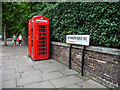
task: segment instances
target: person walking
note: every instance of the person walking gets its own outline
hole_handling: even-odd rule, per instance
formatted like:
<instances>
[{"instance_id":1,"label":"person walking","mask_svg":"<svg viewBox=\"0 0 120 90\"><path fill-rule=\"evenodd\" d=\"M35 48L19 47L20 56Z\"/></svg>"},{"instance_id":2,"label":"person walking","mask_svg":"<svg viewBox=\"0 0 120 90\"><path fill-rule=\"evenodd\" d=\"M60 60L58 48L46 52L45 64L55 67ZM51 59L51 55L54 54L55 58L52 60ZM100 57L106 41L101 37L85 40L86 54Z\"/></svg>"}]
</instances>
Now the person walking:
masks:
<instances>
[{"instance_id":1,"label":"person walking","mask_svg":"<svg viewBox=\"0 0 120 90\"><path fill-rule=\"evenodd\" d=\"M19 43L20 47L23 40L22 35L20 33L18 39Z\"/></svg>"},{"instance_id":2,"label":"person walking","mask_svg":"<svg viewBox=\"0 0 120 90\"><path fill-rule=\"evenodd\" d=\"M17 38L15 34L14 34L12 38L14 42L13 45L16 46L16 44Z\"/></svg>"}]
</instances>

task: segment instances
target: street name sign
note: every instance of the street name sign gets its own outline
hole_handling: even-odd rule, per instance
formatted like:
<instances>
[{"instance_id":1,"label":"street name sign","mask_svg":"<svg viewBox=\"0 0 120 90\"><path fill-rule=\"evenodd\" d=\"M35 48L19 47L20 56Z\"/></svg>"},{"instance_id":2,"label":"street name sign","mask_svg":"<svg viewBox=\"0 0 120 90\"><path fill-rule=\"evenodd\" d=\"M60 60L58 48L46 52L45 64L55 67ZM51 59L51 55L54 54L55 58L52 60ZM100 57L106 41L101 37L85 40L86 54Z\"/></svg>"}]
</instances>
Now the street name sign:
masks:
<instances>
[{"instance_id":1,"label":"street name sign","mask_svg":"<svg viewBox=\"0 0 120 90\"><path fill-rule=\"evenodd\" d=\"M90 35L67 35L66 38L66 42L72 44L77 44L84 45L88 46L89 44L90 39Z\"/></svg>"}]
</instances>

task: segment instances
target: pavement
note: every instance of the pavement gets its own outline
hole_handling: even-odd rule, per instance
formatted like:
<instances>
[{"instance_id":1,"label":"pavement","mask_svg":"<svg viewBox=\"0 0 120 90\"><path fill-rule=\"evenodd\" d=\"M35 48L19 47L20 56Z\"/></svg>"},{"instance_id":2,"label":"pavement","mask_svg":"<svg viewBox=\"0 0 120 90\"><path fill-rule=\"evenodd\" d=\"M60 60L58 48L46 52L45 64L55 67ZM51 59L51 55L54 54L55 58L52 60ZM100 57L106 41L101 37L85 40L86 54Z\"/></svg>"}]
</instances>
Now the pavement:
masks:
<instances>
[{"instance_id":1,"label":"pavement","mask_svg":"<svg viewBox=\"0 0 120 90\"><path fill-rule=\"evenodd\" d=\"M2 46L2 54L1 52L2 59L0 58L0 63L3 63L2 64L2 73L2 79L0 79L1 83L0 84L2 87L3 88L82 88L80 89L89 88L102 88L107 89L106 87L92 80L87 77L80 77L80 73L76 72L75 70L69 69L70 68L60 63L55 60L51 59L45 60L36 61L32 61L28 56L28 48L26 45L20 46L17 45L16 47L12 46L12 45L11 41L8 41L8 46ZM4 43L0 41L0 45ZM0 70L1 68L1 64L0 65ZM1 48L0 50L1 51ZM2 62L1 61L2 60Z\"/></svg>"}]
</instances>

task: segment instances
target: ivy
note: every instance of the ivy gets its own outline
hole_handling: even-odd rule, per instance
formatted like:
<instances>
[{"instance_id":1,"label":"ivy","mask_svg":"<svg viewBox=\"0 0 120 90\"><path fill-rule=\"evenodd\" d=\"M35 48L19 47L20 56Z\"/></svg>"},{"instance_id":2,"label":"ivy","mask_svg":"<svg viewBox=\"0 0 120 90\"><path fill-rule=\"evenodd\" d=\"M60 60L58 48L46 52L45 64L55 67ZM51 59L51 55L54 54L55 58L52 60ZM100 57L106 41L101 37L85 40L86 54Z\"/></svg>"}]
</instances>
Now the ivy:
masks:
<instances>
[{"instance_id":1,"label":"ivy","mask_svg":"<svg viewBox=\"0 0 120 90\"><path fill-rule=\"evenodd\" d=\"M91 39L90 43L91 45L95 45L111 47L119 47L120 45L120 25L119 18L118 18L120 13L118 11L119 3L117 2L101 2L97 3L91 2L69 2L63 3L65 2L60 2L45 8L45 10L41 11L44 13L39 14L39 15L48 17L50 20L50 40L54 40L62 42L66 42L66 35L70 34L74 35L89 34Z\"/></svg>"}]
</instances>

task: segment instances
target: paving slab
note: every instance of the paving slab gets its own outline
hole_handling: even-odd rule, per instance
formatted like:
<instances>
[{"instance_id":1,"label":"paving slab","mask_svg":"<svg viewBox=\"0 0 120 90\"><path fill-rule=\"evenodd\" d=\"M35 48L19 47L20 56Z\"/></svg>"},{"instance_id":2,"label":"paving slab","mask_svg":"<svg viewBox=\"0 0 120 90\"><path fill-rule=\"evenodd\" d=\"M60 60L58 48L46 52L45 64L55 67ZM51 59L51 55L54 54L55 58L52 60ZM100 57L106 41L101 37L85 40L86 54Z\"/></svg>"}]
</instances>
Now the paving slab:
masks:
<instances>
[{"instance_id":1,"label":"paving slab","mask_svg":"<svg viewBox=\"0 0 120 90\"><path fill-rule=\"evenodd\" d=\"M2 89L2 81L0 81L0 90Z\"/></svg>"},{"instance_id":2,"label":"paving slab","mask_svg":"<svg viewBox=\"0 0 120 90\"><path fill-rule=\"evenodd\" d=\"M17 66L21 68L22 67L33 67L33 63L32 63L28 61L25 61L17 63L19 65Z\"/></svg>"},{"instance_id":3,"label":"paving slab","mask_svg":"<svg viewBox=\"0 0 120 90\"><path fill-rule=\"evenodd\" d=\"M74 84L69 86L63 87L61 88L82 88L76 84Z\"/></svg>"},{"instance_id":4,"label":"paving slab","mask_svg":"<svg viewBox=\"0 0 120 90\"><path fill-rule=\"evenodd\" d=\"M95 88L106 88L106 87L98 83L93 80L89 79L87 82L91 84L93 84L97 87Z\"/></svg>"},{"instance_id":5,"label":"paving slab","mask_svg":"<svg viewBox=\"0 0 120 90\"><path fill-rule=\"evenodd\" d=\"M9 74L15 74L15 69L4 69L3 68L2 73L3 76Z\"/></svg>"},{"instance_id":6,"label":"paving slab","mask_svg":"<svg viewBox=\"0 0 120 90\"><path fill-rule=\"evenodd\" d=\"M8 74L6 74L2 76L2 79L3 81L16 79L16 74L12 73Z\"/></svg>"},{"instance_id":7,"label":"paving slab","mask_svg":"<svg viewBox=\"0 0 120 90\"><path fill-rule=\"evenodd\" d=\"M92 80L89 80L87 81L83 82L85 81L78 83L76 84L83 88L107 88L99 84Z\"/></svg>"},{"instance_id":8,"label":"paving slab","mask_svg":"<svg viewBox=\"0 0 120 90\"><path fill-rule=\"evenodd\" d=\"M20 61L27 61L31 58L26 58L27 56L27 54L19 54L21 55L16 55L17 57L17 59L15 60Z\"/></svg>"},{"instance_id":9,"label":"paving slab","mask_svg":"<svg viewBox=\"0 0 120 90\"><path fill-rule=\"evenodd\" d=\"M35 70L33 66L29 66L25 67L20 67L16 68L16 72L20 73L23 72L27 71L31 71Z\"/></svg>"},{"instance_id":10,"label":"paving slab","mask_svg":"<svg viewBox=\"0 0 120 90\"><path fill-rule=\"evenodd\" d=\"M25 90L23 89L22 88L25 88L23 86L19 86L15 88L19 89L18 90L20 89L17 88L21 88L20 90Z\"/></svg>"},{"instance_id":11,"label":"paving slab","mask_svg":"<svg viewBox=\"0 0 120 90\"><path fill-rule=\"evenodd\" d=\"M79 73L74 70L70 69L66 68L68 69L64 69L58 70L64 75L71 75Z\"/></svg>"},{"instance_id":12,"label":"paving slab","mask_svg":"<svg viewBox=\"0 0 120 90\"><path fill-rule=\"evenodd\" d=\"M52 62L53 65L61 70L61 69L65 69L69 68L65 65L59 62L54 60L53 64Z\"/></svg>"},{"instance_id":13,"label":"paving slab","mask_svg":"<svg viewBox=\"0 0 120 90\"><path fill-rule=\"evenodd\" d=\"M49 62L43 63L40 61L41 62L40 64L37 60L38 64L34 64L34 68L36 69L40 69L52 66Z\"/></svg>"},{"instance_id":14,"label":"paving slab","mask_svg":"<svg viewBox=\"0 0 120 90\"><path fill-rule=\"evenodd\" d=\"M59 88L72 85L76 83L81 82L81 80L77 77L73 75L71 76L63 77L56 79L50 80L54 85L56 88Z\"/></svg>"},{"instance_id":15,"label":"paving slab","mask_svg":"<svg viewBox=\"0 0 120 90\"><path fill-rule=\"evenodd\" d=\"M15 65L16 63L17 65L16 60L2 60L2 65L9 65L10 66L11 65Z\"/></svg>"},{"instance_id":16,"label":"paving slab","mask_svg":"<svg viewBox=\"0 0 120 90\"><path fill-rule=\"evenodd\" d=\"M38 70L33 70L29 71L21 72L21 78L24 78L30 76L28 77L33 77L40 76L43 74Z\"/></svg>"},{"instance_id":17,"label":"paving slab","mask_svg":"<svg viewBox=\"0 0 120 90\"><path fill-rule=\"evenodd\" d=\"M2 67L0 65L0 82L2 82Z\"/></svg>"},{"instance_id":18,"label":"paving slab","mask_svg":"<svg viewBox=\"0 0 120 90\"><path fill-rule=\"evenodd\" d=\"M8 57L4 56L2 56L2 60L5 60L3 61L8 60ZM4 53L3 55L5 55Z\"/></svg>"},{"instance_id":19,"label":"paving slab","mask_svg":"<svg viewBox=\"0 0 120 90\"><path fill-rule=\"evenodd\" d=\"M34 62L34 67L35 69L39 69L47 67L56 67L60 69L63 69L68 68L66 66L52 59L48 60L46 60L38 61Z\"/></svg>"},{"instance_id":20,"label":"paving slab","mask_svg":"<svg viewBox=\"0 0 120 90\"><path fill-rule=\"evenodd\" d=\"M8 60L16 60L17 59L15 55L11 55L13 56L8 57Z\"/></svg>"},{"instance_id":21,"label":"paving slab","mask_svg":"<svg viewBox=\"0 0 120 90\"><path fill-rule=\"evenodd\" d=\"M46 60L47 59L43 60L33 61L34 65L41 65L45 64L48 65L52 63L51 58L49 61L48 59Z\"/></svg>"},{"instance_id":22,"label":"paving slab","mask_svg":"<svg viewBox=\"0 0 120 90\"><path fill-rule=\"evenodd\" d=\"M4 55L3 59L4 57L8 57L9 60L10 57L14 57L15 56L14 53L9 53L7 52L8 50L5 52L6 51L2 52ZM15 52L13 51L8 51L11 52ZM5 48L4 46L3 48Z\"/></svg>"},{"instance_id":23,"label":"paving slab","mask_svg":"<svg viewBox=\"0 0 120 90\"><path fill-rule=\"evenodd\" d=\"M2 88L16 88L16 80L14 78L13 80L3 81L2 84Z\"/></svg>"},{"instance_id":24,"label":"paving slab","mask_svg":"<svg viewBox=\"0 0 120 90\"><path fill-rule=\"evenodd\" d=\"M17 86L27 85L33 83L43 81L43 79L39 76L38 75L36 76L32 75L34 76L29 76L18 79L17 80Z\"/></svg>"},{"instance_id":25,"label":"paving slab","mask_svg":"<svg viewBox=\"0 0 120 90\"><path fill-rule=\"evenodd\" d=\"M2 69L10 69L17 68L17 65L16 60L6 60L5 62L5 59L2 63Z\"/></svg>"},{"instance_id":26,"label":"paving slab","mask_svg":"<svg viewBox=\"0 0 120 90\"><path fill-rule=\"evenodd\" d=\"M51 67L44 67L40 68L40 70L43 74L53 72L58 70L60 69L54 66L49 66Z\"/></svg>"},{"instance_id":27,"label":"paving slab","mask_svg":"<svg viewBox=\"0 0 120 90\"><path fill-rule=\"evenodd\" d=\"M22 86L25 88L39 88L39 83L32 83L30 84Z\"/></svg>"},{"instance_id":28,"label":"paving slab","mask_svg":"<svg viewBox=\"0 0 120 90\"><path fill-rule=\"evenodd\" d=\"M63 73L62 75L59 71L54 71L56 72L51 72L46 74L42 74L42 78L45 80L49 80L61 77L63 77Z\"/></svg>"},{"instance_id":29,"label":"paving slab","mask_svg":"<svg viewBox=\"0 0 120 90\"><path fill-rule=\"evenodd\" d=\"M54 66L60 69L64 69L68 67L59 62L52 59L47 60L49 61L51 66Z\"/></svg>"},{"instance_id":30,"label":"paving slab","mask_svg":"<svg viewBox=\"0 0 120 90\"><path fill-rule=\"evenodd\" d=\"M49 81L42 81L44 82L35 83L23 86L25 87L23 88L55 88L53 84Z\"/></svg>"},{"instance_id":31,"label":"paving slab","mask_svg":"<svg viewBox=\"0 0 120 90\"><path fill-rule=\"evenodd\" d=\"M3 79L2 77L3 80L8 80L20 78L20 73L16 73L15 70L16 69L3 69L2 72Z\"/></svg>"}]
</instances>

